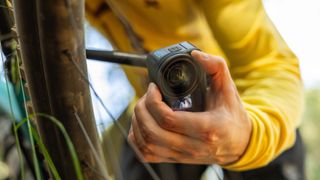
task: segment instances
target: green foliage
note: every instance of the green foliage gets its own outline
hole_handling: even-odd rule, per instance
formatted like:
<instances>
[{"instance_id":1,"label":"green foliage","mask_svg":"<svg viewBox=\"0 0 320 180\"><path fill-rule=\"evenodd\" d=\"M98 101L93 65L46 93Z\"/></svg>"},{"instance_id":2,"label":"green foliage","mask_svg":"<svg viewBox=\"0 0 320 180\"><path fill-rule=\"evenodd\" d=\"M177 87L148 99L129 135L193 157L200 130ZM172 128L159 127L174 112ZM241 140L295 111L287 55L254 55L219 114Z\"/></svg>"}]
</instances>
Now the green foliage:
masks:
<instances>
[{"instance_id":1,"label":"green foliage","mask_svg":"<svg viewBox=\"0 0 320 180\"><path fill-rule=\"evenodd\" d=\"M301 127L301 130L306 149L307 156L306 159L306 171L308 179L313 180L320 179L320 152L319 154L320 146L320 87L316 88L310 89L306 91L305 102L305 110L303 116Z\"/></svg>"},{"instance_id":2,"label":"green foliage","mask_svg":"<svg viewBox=\"0 0 320 180\"><path fill-rule=\"evenodd\" d=\"M61 180L61 178L52 160L50 155L47 150L44 144L40 138L39 134L37 132L33 127L32 129L32 135L36 143L37 145L38 143L39 148L45 159L54 178L54 179L59 180Z\"/></svg>"},{"instance_id":3,"label":"green foliage","mask_svg":"<svg viewBox=\"0 0 320 180\"><path fill-rule=\"evenodd\" d=\"M46 114L40 113L38 113L34 116L42 117L46 118L56 125L64 137L66 141L68 149L69 149L71 155L72 161L73 164L75 169L76 175L78 180L82 180L83 178L82 174L79 160L76 153L75 147L74 147L70 137L67 132L62 123L54 117ZM32 118L32 115L29 117Z\"/></svg>"},{"instance_id":4,"label":"green foliage","mask_svg":"<svg viewBox=\"0 0 320 180\"><path fill-rule=\"evenodd\" d=\"M17 132L17 129L21 127L23 124L36 117L43 117L49 120L58 127L58 128L64 137L66 141L69 151L71 155L73 165L75 169L76 175L78 180L82 180L83 176L81 170L80 163L78 158L74 147L70 137L67 132L62 123L55 118L55 117L45 114L41 113L38 113L34 115L29 115L29 119L25 119L18 124L16 125L15 129ZM44 157L54 178L58 180L62 179L61 178L55 166L49 153L36 130L32 127L31 128L32 138L33 138L38 146ZM39 165L37 164L35 168L39 170Z\"/></svg>"}]
</instances>

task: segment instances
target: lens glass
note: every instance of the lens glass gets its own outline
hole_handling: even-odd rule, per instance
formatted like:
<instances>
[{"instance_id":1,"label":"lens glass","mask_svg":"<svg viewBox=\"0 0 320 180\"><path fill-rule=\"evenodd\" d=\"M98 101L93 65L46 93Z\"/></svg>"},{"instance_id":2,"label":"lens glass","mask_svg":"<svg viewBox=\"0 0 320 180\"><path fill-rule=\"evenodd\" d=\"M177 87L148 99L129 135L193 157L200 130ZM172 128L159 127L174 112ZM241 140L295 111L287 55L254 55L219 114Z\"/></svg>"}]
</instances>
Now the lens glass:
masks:
<instances>
[{"instance_id":1,"label":"lens glass","mask_svg":"<svg viewBox=\"0 0 320 180\"><path fill-rule=\"evenodd\" d=\"M175 61L174 63L170 64L166 67L163 75L165 80L164 83L166 90L168 90L172 95L172 93L176 95L184 94L194 87L194 85L196 80L196 74L195 65L190 62L191 61L183 60L179 61Z\"/></svg>"}]
</instances>

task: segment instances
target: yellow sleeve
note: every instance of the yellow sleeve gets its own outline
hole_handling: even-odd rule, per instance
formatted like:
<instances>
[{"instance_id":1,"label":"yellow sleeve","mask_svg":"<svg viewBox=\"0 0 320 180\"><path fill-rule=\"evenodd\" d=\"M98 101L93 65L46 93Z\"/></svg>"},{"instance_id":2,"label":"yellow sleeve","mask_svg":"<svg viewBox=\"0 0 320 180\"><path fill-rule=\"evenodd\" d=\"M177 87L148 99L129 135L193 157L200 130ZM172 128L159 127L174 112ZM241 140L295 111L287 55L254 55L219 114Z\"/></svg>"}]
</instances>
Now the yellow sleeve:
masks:
<instances>
[{"instance_id":1,"label":"yellow sleeve","mask_svg":"<svg viewBox=\"0 0 320 180\"><path fill-rule=\"evenodd\" d=\"M199 0L200 6L204 12L213 33L230 62L230 70L239 92L244 105L253 124L253 128L250 141L245 152L238 161L228 165L225 168L239 171L257 168L266 165L275 158L282 152L292 146L295 141L295 130L299 124L303 101L303 91L299 68L298 60L285 43L267 16L262 4L261 0Z\"/></svg>"}]
</instances>

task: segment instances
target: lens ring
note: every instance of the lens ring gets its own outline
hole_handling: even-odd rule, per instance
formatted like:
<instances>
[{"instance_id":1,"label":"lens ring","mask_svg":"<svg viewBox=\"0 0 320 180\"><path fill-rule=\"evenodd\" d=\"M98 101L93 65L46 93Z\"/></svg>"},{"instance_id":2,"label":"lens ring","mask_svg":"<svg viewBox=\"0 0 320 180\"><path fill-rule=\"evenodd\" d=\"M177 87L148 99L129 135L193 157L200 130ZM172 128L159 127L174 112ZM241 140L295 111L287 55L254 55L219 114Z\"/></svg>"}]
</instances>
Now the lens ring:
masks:
<instances>
[{"instance_id":1,"label":"lens ring","mask_svg":"<svg viewBox=\"0 0 320 180\"><path fill-rule=\"evenodd\" d=\"M196 72L199 72L199 64L192 59L191 56L184 54L178 54L166 60L166 62L161 65L158 76L160 78L159 81L160 87L162 91L166 96L177 97L183 97L189 94L196 88L196 84L198 83L199 79Z\"/></svg>"}]
</instances>

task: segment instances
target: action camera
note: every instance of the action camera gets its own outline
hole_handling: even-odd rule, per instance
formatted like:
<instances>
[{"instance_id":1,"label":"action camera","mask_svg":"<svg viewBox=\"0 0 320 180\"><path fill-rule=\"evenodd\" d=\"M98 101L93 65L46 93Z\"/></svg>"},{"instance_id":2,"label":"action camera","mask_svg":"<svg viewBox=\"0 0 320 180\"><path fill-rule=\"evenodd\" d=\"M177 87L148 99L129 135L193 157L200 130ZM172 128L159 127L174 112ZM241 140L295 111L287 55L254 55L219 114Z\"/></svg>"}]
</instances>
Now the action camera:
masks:
<instances>
[{"instance_id":1,"label":"action camera","mask_svg":"<svg viewBox=\"0 0 320 180\"><path fill-rule=\"evenodd\" d=\"M205 99L207 83L206 73L202 67L191 55L191 50L200 50L193 45L187 42L184 42L166 47L149 53L148 56L114 51L96 50L86 50L87 58L108 62L113 62L127 65L143 67L147 67L150 81L155 83L159 88L163 97L163 101L169 105L174 110L190 111L197 112L205 110Z\"/></svg>"},{"instance_id":2,"label":"action camera","mask_svg":"<svg viewBox=\"0 0 320 180\"><path fill-rule=\"evenodd\" d=\"M190 55L192 50L200 50L190 43L186 42L176 44L151 52L147 57L147 65L149 77L150 81L155 83L159 88L161 92L163 97L163 101L174 110L191 111L196 112L205 111L205 101L206 89L207 85L206 74L201 64Z\"/></svg>"}]
</instances>

